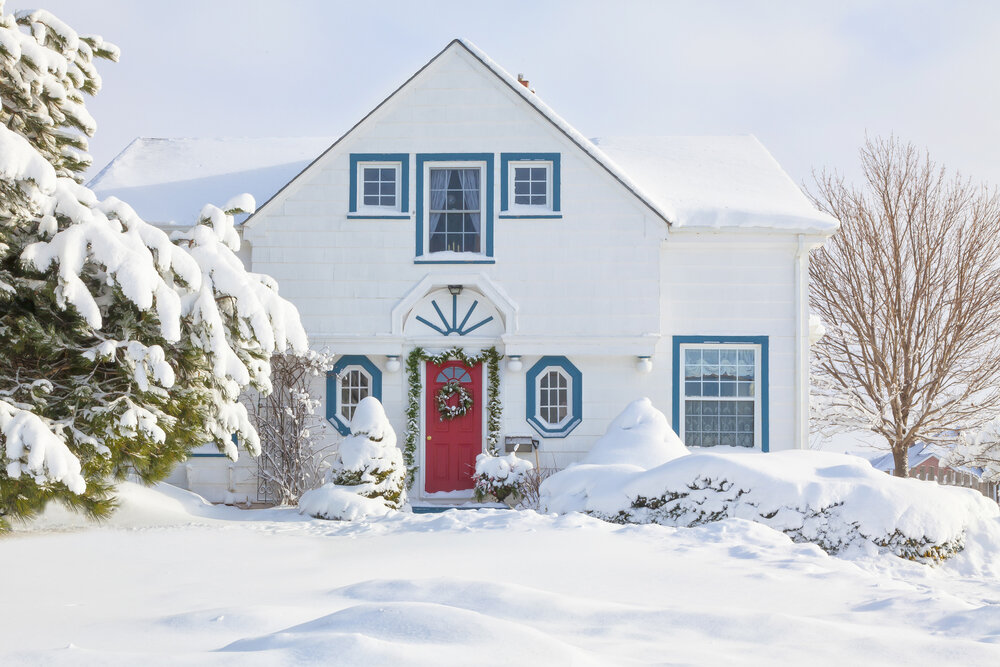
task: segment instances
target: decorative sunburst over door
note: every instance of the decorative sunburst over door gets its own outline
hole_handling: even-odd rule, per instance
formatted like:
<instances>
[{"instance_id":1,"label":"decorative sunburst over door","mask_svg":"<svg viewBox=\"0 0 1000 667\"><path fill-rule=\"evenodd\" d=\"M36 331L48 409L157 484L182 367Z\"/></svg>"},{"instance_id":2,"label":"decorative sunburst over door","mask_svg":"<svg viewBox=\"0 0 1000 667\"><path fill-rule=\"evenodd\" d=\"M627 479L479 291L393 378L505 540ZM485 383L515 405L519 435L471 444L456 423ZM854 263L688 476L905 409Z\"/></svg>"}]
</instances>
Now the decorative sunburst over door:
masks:
<instances>
[{"instance_id":1,"label":"decorative sunburst over door","mask_svg":"<svg viewBox=\"0 0 1000 667\"><path fill-rule=\"evenodd\" d=\"M404 334L412 336L423 336L434 335L462 337L466 336L495 338L504 333L503 321L498 311L486 297L474 291L466 289L455 295L444 288L430 293L414 307L404 326Z\"/></svg>"}]
</instances>

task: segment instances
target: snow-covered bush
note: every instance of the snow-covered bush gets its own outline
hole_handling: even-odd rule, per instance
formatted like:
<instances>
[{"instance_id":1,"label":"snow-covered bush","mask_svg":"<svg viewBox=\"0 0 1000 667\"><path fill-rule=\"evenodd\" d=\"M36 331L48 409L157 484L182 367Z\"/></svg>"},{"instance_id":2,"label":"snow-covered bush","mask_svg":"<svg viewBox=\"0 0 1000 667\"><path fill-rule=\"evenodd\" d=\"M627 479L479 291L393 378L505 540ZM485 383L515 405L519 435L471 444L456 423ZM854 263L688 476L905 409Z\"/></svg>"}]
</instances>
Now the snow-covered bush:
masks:
<instances>
[{"instance_id":1,"label":"snow-covered bush","mask_svg":"<svg viewBox=\"0 0 1000 667\"><path fill-rule=\"evenodd\" d=\"M28 518L54 499L98 517L112 510L111 483L132 471L148 483L162 478L195 447L210 441L235 460L233 433L252 454L259 452L259 440L238 397L246 387L269 391L269 356L287 349L306 350L306 338L295 307L278 295L276 283L267 276L248 273L235 253L241 244L232 215L253 210L253 198L241 195L223 207L205 206L198 225L174 239L140 219L128 205L114 198L101 202L79 182L90 161L85 149L96 125L84 106L84 96L100 89L94 58L117 59L117 49L96 37L82 37L44 10L7 15L0 2L0 265L0 531L7 527L9 518Z\"/></svg>"},{"instance_id":2,"label":"snow-covered bush","mask_svg":"<svg viewBox=\"0 0 1000 667\"><path fill-rule=\"evenodd\" d=\"M381 496L370 498L358 494L354 488L341 486L328 482L318 488L307 491L302 494L298 502L299 513L322 519L344 521L356 521L384 516L394 511Z\"/></svg>"},{"instance_id":3,"label":"snow-covered bush","mask_svg":"<svg viewBox=\"0 0 1000 667\"><path fill-rule=\"evenodd\" d=\"M653 406L649 398L641 398L633 401L610 423L605 433L592 447L582 462L588 464L626 464L649 469L690 452L673 431L665 415Z\"/></svg>"},{"instance_id":4,"label":"snow-covered bush","mask_svg":"<svg viewBox=\"0 0 1000 667\"><path fill-rule=\"evenodd\" d=\"M542 508L559 513L579 511L616 523L646 523L690 527L731 518L751 520L783 532L797 542L813 542L831 554L855 549L872 553L886 551L911 560L934 562L950 557L963 548L967 530L981 520L1000 517L998 506L974 491L890 476L874 469L865 459L846 455L814 451L696 453L677 457L648 469L637 463L636 448L618 448L619 457L599 455L600 464L586 460L551 476L542 485Z\"/></svg>"},{"instance_id":5,"label":"snow-covered bush","mask_svg":"<svg viewBox=\"0 0 1000 667\"><path fill-rule=\"evenodd\" d=\"M355 494L371 499L380 498L392 509L399 509L406 501L405 482L406 470L401 451L396 444L396 436L386 416L382 404L375 398L370 396L363 399L356 408L350 426L352 433L341 441L328 474L328 482L340 487L350 487Z\"/></svg>"},{"instance_id":6,"label":"snow-covered bush","mask_svg":"<svg viewBox=\"0 0 1000 667\"><path fill-rule=\"evenodd\" d=\"M499 502L514 501L524 496L523 486L527 480L527 476L534 467L530 462L519 458L513 453L503 456L495 456L485 453L477 456L473 478L476 499L481 502L489 498L493 498Z\"/></svg>"}]
</instances>

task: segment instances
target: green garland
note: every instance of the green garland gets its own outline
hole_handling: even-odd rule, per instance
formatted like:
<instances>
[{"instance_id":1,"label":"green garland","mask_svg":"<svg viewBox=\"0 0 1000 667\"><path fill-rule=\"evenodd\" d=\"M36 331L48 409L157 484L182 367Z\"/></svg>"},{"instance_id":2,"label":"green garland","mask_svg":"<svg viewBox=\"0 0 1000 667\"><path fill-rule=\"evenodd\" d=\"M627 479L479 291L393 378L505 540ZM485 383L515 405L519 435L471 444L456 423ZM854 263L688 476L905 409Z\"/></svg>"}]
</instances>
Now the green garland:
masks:
<instances>
[{"instance_id":1,"label":"green garland","mask_svg":"<svg viewBox=\"0 0 1000 667\"><path fill-rule=\"evenodd\" d=\"M429 355L421 347L413 348L407 358L406 367L408 386L408 402L403 454L407 469L407 488L412 488L418 471L417 458L417 438L420 431L420 417L422 386L420 380L420 362L430 362L435 365L439 365L449 360L458 360L470 367L483 362L486 366L488 382L487 395L486 443L488 453L494 456L499 454L498 446L501 426L502 406L499 396L500 377L499 372L499 363L502 357L494 347L484 349L478 354L469 356L460 348L456 347L436 355Z\"/></svg>"}]
</instances>

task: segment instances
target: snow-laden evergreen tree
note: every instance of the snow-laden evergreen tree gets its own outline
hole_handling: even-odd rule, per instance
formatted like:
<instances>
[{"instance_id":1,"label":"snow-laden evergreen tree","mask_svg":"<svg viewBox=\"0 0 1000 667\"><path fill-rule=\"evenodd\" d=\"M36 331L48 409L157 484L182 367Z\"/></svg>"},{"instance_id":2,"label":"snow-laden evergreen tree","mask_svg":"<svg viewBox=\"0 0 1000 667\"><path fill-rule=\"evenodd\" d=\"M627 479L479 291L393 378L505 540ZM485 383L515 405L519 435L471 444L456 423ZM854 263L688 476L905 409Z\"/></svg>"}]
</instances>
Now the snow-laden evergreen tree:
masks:
<instances>
[{"instance_id":1,"label":"snow-laden evergreen tree","mask_svg":"<svg viewBox=\"0 0 1000 667\"><path fill-rule=\"evenodd\" d=\"M384 408L376 398L370 396L363 399L356 408L351 423L351 434L341 441L328 476L329 482L340 487L352 487L356 493L367 498L381 498L389 508L398 509L406 502L405 486L406 470L401 451L396 445L396 436L385 414Z\"/></svg>"},{"instance_id":2,"label":"snow-laden evergreen tree","mask_svg":"<svg viewBox=\"0 0 1000 667\"><path fill-rule=\"evenodd\" d=\"M96 93L101 84L93 65L94 57L117 59L117 49L96 37L81 37L46 11L7 14L0 0L0 341L0 531L9 527L9 520L30 517L53 499L99 517L112 510L112 482L133 471L146 482L161 479L194 447L210 441L235 459L234 432L253 455L259 452L259 440L238 397L247 386L266 392L270 389L268 359L273 352L306 350L306 337L294 307L279 296L271 278L246 272L235 253L240 243L232 215L253 210L253 198L243 195L221 208L205 206L198 225L174 239L140 219L128 205L114 198L101 202L78 182L90 160L86 143L95 126L84 106L83 95Z\"/></svg>"}]
</instances>

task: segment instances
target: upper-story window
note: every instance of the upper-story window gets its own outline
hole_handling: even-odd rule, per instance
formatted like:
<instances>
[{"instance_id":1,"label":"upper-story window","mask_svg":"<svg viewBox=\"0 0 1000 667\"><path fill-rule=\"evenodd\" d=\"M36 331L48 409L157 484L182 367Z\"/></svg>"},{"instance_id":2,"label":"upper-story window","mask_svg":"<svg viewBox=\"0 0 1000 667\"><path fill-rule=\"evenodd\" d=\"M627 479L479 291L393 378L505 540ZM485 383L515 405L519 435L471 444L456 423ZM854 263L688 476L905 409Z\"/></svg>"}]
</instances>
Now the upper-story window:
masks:
<instances>
[{"instance_id":1,"label":"upper-story window","mask_svg":"<svg viewBox=\"0 0 1000 667\"><path fill-rule=\"evenodd\" d=\"M511 181L513 185L512 196L513 208L535 208L546 211L551 210L551 163L545 162L515 162L510 165L512 176Z\"/></svg>"},{"instance_id":2,"label":"upper-story window","mask_svg":"<svg viewBox=\"0 0 1000 667\"><path fill-rule=\"evenodd\" d=\"M361 190L360 197L362 208L367 209L382 209L392 211L398 211L400 197L399 188L399 173L400 169L398 164L378 164L362 163L358 166L361 171Z\"/></svg>"},{"instance_id":3,"label":"upper-story window","mask_svg":"<svg viewBox=\"0 0 1000 667\"><path fill-rule=\"evenodd\" d=\"M501 217L512 218L541 218L560 217L560 155L556 153L502 153L501 158L502 180Z\"/></svg>"},{"instance_id":4,"label":"upper-story window","mask_svg":"<svg viewBox=\"0 0 1000 667\"><path fill-rule=\"evenodd\" d=\"M416 263L493 263L493 235L494 187L493 154L485 153L480 154L460 153L456 154L417 154Z\"/></svg>"},{"instance_id":5,"label":"upper-story window","mask_svg":"<svg viewBox=\"0 0 1000 667\"><path fill-rule=\"evenodd\" d=\"M429 249L431 253L446 251L460 253L481 253L482 205L482 170L478 167L468 168L433 168L429 169L430 183L429 224Z\"/></svg>"},{"instance_id":6,"label":"upper-story window","mask_svg":"<svg viewBox=\"0 0 1000 667\"><path fill-rule=\"evenodd\" d=\"M348 218L407 218L409 194L408 188L409 158L408 154L350 154L350 192Z\"/></svg>"}]
</instances>

